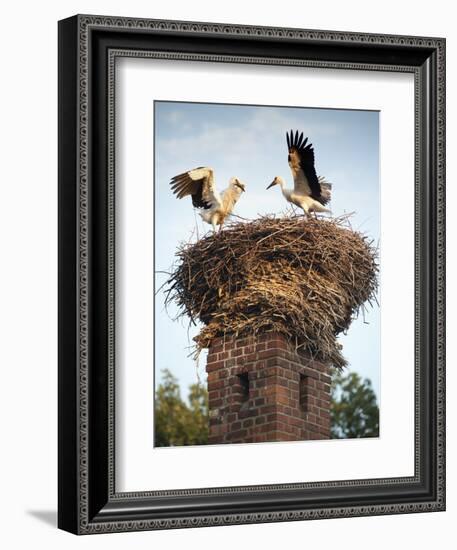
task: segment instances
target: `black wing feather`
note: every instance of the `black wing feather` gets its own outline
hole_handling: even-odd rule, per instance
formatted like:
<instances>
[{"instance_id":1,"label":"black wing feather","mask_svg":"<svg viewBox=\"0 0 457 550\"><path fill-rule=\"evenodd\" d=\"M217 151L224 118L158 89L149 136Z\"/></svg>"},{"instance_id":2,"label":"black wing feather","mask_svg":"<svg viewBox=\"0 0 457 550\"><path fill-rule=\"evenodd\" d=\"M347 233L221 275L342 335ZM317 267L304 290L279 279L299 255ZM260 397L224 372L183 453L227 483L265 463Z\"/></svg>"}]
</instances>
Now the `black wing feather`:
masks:
<instances>
[{"instance_id":1,"label":"black wing feather","mask_svg":"<svg viewBox=\"0 0 457 550\"><path fill-rule=\"evenodd\" d=\"M288 135L287 133L287 142L289 153L291 153L294 149L298 153L300 160L300 166L304 173L309 183L312 198L324 204L329 201L323 197L320 183L316 173L314 151L312 143L307 144L308 140L307 136L303 142L303 133L301 133L299 137L298 130L294 134L292 129Z\"/></svg>"},{"instance_id":2,"label":"black wing feather","mask_svg":"<svg viewBox=\"0 0 457 550\"><path fill-rule=\"evenodd\" d=\"M204 201L202 194L203 192L203 187L204 186L200 185L197 192L194 194L192 194L192 203L194 207L199 208L207 209L211 208L211 206L208 202Z\"/></svg>"},{"instance_id":3,"label":"black wing feather","mask_svg":"<svg viewBox=\"0 0 457 550\"><path fill-rule=\"evenodd\" d=\"M203 199L203 180L192 180L187 172L174 176L171 180L171 187L174 194L180 199L189 194L191 194L192 202L193 206L197 208L210 209L211 205ZM200 169L204 167L199 167L195 169Z\"/></svg>"}]
</instances>

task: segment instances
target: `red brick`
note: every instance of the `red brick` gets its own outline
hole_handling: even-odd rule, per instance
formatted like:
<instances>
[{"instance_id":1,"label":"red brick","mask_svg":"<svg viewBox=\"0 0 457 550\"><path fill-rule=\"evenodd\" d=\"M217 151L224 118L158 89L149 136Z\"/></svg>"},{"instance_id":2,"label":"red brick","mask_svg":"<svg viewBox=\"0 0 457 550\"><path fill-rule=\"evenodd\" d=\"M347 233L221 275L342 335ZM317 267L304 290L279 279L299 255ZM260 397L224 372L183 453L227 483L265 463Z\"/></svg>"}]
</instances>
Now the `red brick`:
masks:
<instances>
[{"instance_id":1,"label":"red brick","mask_svg":"<svg viewBox=\"0 0 457 550\"><path fill-rule=\"evenodd\" d=\"M253 337L215 339L209 351L207 366L210 400L210 443L266 441L286 441L323 438L328 438L330 430L330 372L327 366L312 360L280 334L272 332ZM307 376L306 400L307 412L303 412L300 406L299 379L301 373ZM245 389L237 376L249 371L249 401L245 400Z\"/></svg>"},{"instance_id":2,"label":"red brick","mask_svg":"<svg viewBox=\"0 0 457 550\"><path fill-rule=\"evenodd\" d=\"M307 416L307 422L311 424L316 424L318 423L318 419L317 415L310 413L308 413Z\"/></svg>"},{"instance_id":3,"label":"red brick","mask_svg":"<svg viewBox=\"0 0 457 550\"><path fill-rule=\"evenodd\" d=\"M219 340L212 344L210 349L209 354L210 355L221 352L223 350L223 346L224 347L221 339L217 339Z\"/></svg>"},{"instance_id":4,"label":"red brick","mask_svg":"<svg viewBox=\"0 0 457 550\"><path fill-rule=\"evenodd\" d=\"M331 377L329 375L321 373L319 377L320 381L324 382L326 384L331 385Z\"/></svg>"},{"instance_id":5,"label":"red brick","mask_svg":"<svg viewBox=\"0 0 457 550\"><path fill-rule=\"evenodd\" d=\"M268 414L269 412L273 412L277 410L277 406L275 405L267 404L258 408L258 414L261 415Z\"/></svg>"},{"instance_id":6,"label":"red brick","mask_svg":"<svg viewBox=\"0 0 457 550\"><path fill-rule=\"evenodd\" d=\"M252 426L253 426L254 422L255 421L251 418L247 418L242 421L242 425L244 428L248 428Z\"/></svg>"},{"instance_id":7,"label":"red brick","mask_svg":"<svg viewBox=\"0 0 457 550\"><path fill-rule=\"evenodd\" d=\"M235 345L236 348L240 348L249 345L249 341L248 340L244 338L239 338L241 339L236 340Z\"/></svg>"},{"instance_id":8,"label":"red brick","mask_svg":"<svg viewBox=\"0 0 457 550\"><path fill-rule=\"evenodd\" d=\"M216 362L209 363L207 364L206 369L207 373L213 372L223 368L226 368L226 366L223 361L214 361Z\"/></svg>"},{"instance_id":9,"label":"red brick","mask_svg":"<svg viewBox=\"0 0 457 550\"><path fill-rule=\"evenodd\" d=\"M267 349L272 349L285 350L287 349L287 345L285 342L278 339L274 339L276 340L272 340L268 341L266 345Z\"/></svg>"},{"instance_id":10,"label":"red brick","mask_svg":"<svg viewBox=\"0 0 457 550\"><path fill-rule=\"evenodd\" d=\"M255 416L257 412L255 408L243 408L238 410L238 416L241 420L241 418L245 418Z\"/></svg>"},{"instance_id":11,"label":"red brick","mask_svg":"<svg viewBox=\"0 0 457 550\"><path fill-rule=\"evenodd\" d=\"M267 434L255 433L257 434L253 434L252 438L253 442L258 442L256 443L263 442L272 441L272 439L268 439L268 438Z\"/></svg>"},{"instance_id":12,"label":"red brick","mask_svg":"<svg viewBox=\"0 0 457 550\"><path fill-rule=\"evenodd\" d=\"M277 429L277 424L274 420L274 422L270 422L262 425L261 427L260 425L259 431L262 433L273 431Z\"/></svg>"},{"instance_id":13,"label":"red brick","mask_svg":"<svg viewBox=\"0 0 457 550\"><path fill-rule=\"evenodd\" d=\"M229 439L234 440L239 440L246 436L247 434L247 430L245 429L241 429L237 431L231 431L229 435Z\"/></svg>"}]
</instances>

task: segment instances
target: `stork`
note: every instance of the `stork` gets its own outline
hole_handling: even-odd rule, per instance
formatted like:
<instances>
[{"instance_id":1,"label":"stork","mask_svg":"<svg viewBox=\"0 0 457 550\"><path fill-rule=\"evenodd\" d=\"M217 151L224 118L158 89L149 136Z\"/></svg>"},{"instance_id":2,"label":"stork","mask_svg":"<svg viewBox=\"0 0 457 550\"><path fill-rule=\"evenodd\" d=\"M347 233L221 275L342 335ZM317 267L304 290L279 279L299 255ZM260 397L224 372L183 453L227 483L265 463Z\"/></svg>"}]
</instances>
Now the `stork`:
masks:
<instances>
[{"instance_id":1,"label":"stork","mask_svg":"<svg viewBox=\"0 0 457 550\"><path fill-rule=\"evenodd\" d=\"M174 194L180 199L191 194L192 199L192 203L194 207L201 209L200 216L207 223L212 225L214 232L217 224L220 231L227 216L231 214L237 201L245 190L245 185L238 177L232 177L229 181L229 187L220 193L217 190L215 185L213 169L208 167L198 167L173 177L171 181L171 187Z\"/></svg>"},{"instance_id":2,"label":"stork","mask_svg":"<svg viewBox=\"0 0 457 550\"><path fill-rule=\"evenodd\" d=\"M287 201L303 209L306 216L313 212L332 212L324 207L331 200L331 184L326 181L324 177L317 177L314 162L314 149L310 142L307 146L308 138L303 139L303 132L299 135L297 130L294 134L292 130L286 135L288 150L288 161L294 180L294 190L285 188L285 184L284 179L280 176L276 176L272 182L267 188L268 189L276 185L280 186L283 195Z\"/></svg>"}]
</instances>

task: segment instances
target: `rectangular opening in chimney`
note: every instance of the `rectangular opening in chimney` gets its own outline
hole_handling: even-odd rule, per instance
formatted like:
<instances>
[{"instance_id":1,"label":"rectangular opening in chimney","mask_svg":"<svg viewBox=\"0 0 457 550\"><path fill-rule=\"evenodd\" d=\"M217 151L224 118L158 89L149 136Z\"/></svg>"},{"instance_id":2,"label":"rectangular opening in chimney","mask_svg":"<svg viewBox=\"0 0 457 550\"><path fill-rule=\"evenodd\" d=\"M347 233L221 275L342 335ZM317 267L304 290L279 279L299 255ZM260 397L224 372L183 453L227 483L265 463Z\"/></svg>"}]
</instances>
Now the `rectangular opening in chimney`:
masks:
<instances>
[{"instance_id":1,"label":"rectangular opening in chimney","mask_svg":"<svg viewBox=\"0 0 457 550\"><path fill-rule=\"evenodd\" d=\"M309 400L309 377L303 374L300 374L299 387L299 401L300 409L304 412L308 412Z\"/></svg>"},{"instance_id":2,"label":"rectangular opening in chimney","mask_svg":"<svg viewBox=\"0 0 457 550\"><path fill-rule=\"evenodd\" d=\"M243 403L247 402L249 399L249 376L247 372L237 374L240 385L240 402Z\"/></svg>"}]
</instances>

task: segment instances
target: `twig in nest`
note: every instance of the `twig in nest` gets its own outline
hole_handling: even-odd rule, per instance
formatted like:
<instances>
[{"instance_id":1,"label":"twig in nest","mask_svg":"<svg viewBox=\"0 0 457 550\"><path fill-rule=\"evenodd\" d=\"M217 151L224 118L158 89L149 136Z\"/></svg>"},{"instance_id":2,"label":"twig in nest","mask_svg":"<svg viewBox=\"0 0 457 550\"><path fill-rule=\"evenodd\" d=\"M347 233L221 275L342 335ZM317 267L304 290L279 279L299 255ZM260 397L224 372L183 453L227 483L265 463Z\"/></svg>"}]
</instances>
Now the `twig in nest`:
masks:
<instances>
[{"instance_id":1,"label":"twig in nest","mask_svg":"<svg viewBox=\"0 0 457 550\"><path fill-rule=\"evenodd\" d=\"M196 338L196 356L200 350L209 346L213 338L229 334L246 335L269 331L282 333L302 349L313 356L339 367L347 365L336 336L346 330L365 302L376 301L378 267L377 260L377 249L367 237L351 229L349 221L350 213L335 219L309 219L294 215L281 218L266 216L247 223L231 223L222 232L208 235L196 242L182 245L178 250L176 267L168 280L166 303L174 300L183 315L187 315L192 322L200 321L205 325Z\"/></svg>"}]
</instances>

